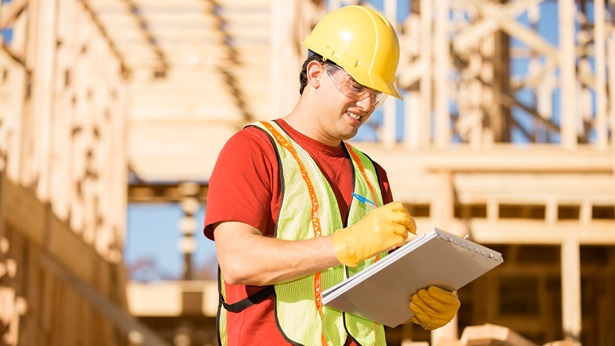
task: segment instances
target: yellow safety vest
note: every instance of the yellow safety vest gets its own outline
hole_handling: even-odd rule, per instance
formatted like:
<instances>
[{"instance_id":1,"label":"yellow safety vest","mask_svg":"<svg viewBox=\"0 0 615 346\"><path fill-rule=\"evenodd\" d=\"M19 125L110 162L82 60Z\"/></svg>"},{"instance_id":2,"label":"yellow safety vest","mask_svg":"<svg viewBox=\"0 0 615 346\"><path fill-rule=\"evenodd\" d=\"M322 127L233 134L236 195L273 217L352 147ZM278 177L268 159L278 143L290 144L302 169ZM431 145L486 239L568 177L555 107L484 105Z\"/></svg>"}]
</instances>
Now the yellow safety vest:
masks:
<instances>
[{"instance_id":1,"label":"yellow safety vest","mask_svg":"<svg viewBox=\"0 0 615 346\"><path fill-rule=\"evenodd\" d=\"M344 345L349 335L361 345L387 345L383 326L360 317L324 306L321 301L322 292L374 263L379 258L375 257L362 262L355 268L345 267L341 265L286 283L274 285L275 297L275 311L278 327L286 339L293 345L326 345L337 346ZM336 230L344 228L336 198L328 182L311 156L299 145L275 122L258 122L252 125L258 127L270 135L275 146L283 180L283 195L275 233L275 238L289 240L301 240L330 235ZM353 165L354 185L354 192L373 200L380 207L383 202L376 170L371 159L354 147L345 144ZM348 220L349 225L356 223L369 211L368 207L353 198L349 211ZM225 326L227 306L224 302L224 284L220 281L221 299L221 308L218 316L222 345L225 345ZM250 301L259 301L256 297Z\"/></svg>"}]
</instances>

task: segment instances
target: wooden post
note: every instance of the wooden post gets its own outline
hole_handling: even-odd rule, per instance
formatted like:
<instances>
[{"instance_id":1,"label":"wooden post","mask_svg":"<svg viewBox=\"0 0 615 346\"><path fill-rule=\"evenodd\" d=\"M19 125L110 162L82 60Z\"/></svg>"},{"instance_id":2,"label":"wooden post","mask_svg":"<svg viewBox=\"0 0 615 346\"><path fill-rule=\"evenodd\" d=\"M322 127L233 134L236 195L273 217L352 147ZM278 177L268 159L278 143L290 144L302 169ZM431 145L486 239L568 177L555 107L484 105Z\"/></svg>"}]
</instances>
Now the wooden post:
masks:
<instances>
[{"instance_id":1,"label":"wooden post","mask_svg":"<svg viewBox=\"0 0 615 346\"><path fill-rule=\"evenodd\" d=\"M23 173L27 180L25 184L32 184L36 182L37 195L44 200L49 199L49 182L47 172L49 171L50 163L51 128L53 113L53 92L54 88L56 47L57 1L31 0L27 6L31 17L31 36L34 40L33 51L29 56L34 67L31 106L31 117L34 130L29 141L34 153L28 161L28 168Z\"/></svg>"},{"instance_id":2,"label":"wooden post","mask_svg":"<svg viewBox=\"0 0 615 346\"><path fill-rule=\"evenodd\" d=\"M183 182L177 187L181 195L180 206L184 214L184 215L179 224L179 229L181 234L178 243L178 248L183 255L184 259L183 280L192 280L194 275L192 266L193 254L198 246L194 236L197 228L197 222L195 215L197 212L200 204L197 198L200 191L200 185L192 182Z\"/></svg>"},{"instance_id":3,"label":"wooden post","mask_svg":"<svg viewBox=\"0 0 615 346\"><path fill-rule=\"evenodd\" d=\"M560 45L559 52L561 79L560 85L561 109L560 121L561 125L560 131L561 145L567 148L575 148L577 144L577 90L576 71L575 34L575 5L574 0L559 0L559 37Z\"/></svg>"},{"instance_id":4,"label":"wooden post","mask_svg":"<svg viewBox=\"0 0 615 346\"><path fill-rule=\"evenodd\" d=\"M607 40L607 48L606 57L608 62L612 62L615 61L615 30L611 30L610 36ZM615 131L615 92L610 92L608 100L609 108L609 119L611 132ZM608 70L608 74L607 78L608 88L611 91L615 90L615 69L611 65ZM615 152L615 136L611 136L611 147ZM615 174L615 166L614 168L614 176Z\"/></svg>"},{"instance_id":5,"label":"wooden post","mask_svg":"<svg viewBox=\"0 0 615 346\"><path fill-rule=\"evenodd\" d=\"M6 231L4 204L6 203L4 186L7 178L4 170L0 170L0 255L2 255L1 251L2 243L1 242L5 241L4 239Z\"/></svg>"},{"instance_id":6,"label":"wooden post","mask_svg":"<svg viewBox=\"0 0 615 346\"><path fill-rule=\"evenodd\" d=\"M383 108L383 131L382 142L385 147L392 147L396 142L396 132L397 104L396 99L389 96ZM397 22L396 18L397 8L397 0L384 0L384 6L383 13L387 19L391 22L393 28L397 29Z\"/></svg>"},{"instance_id":7,"label":"wooden post","mask_svg":"<svg viewBox=\"0 0 615 346\"><path fill-rule=\"evenodd\" d=\"M426 146L423 139L425 130L429 120L421 118L420 105L421 96L419 81L420 75L423 75L424 63L421 53L421 42L422 38L421 29L421 17L418 10L420 1L411 3L411 11L404 24L405 30L405 34L404 39L401 43L402 49L407 54L403 54L398 71L400 78L398 82L402 82L406 92L403 108L404 118L404 146L408 148L417 148ZM414 72L411 76L408 81L403 80L402 73L408 70ZM408 67L403 66L407 63Z\"/></svg>"},{"instance_id":8,"label":"wooden post","mask_svg":"<svg viewBox=\"0 0 615 346\"><path fill-rule=\"evenodd\" d=\"M556 83L553 74L549 74L544 80L539 83L537 93L537 110L540 117L548 121L551 121L553 117L553 104L552 100L553 90ZM536 142L542 142L548 143L550 138L548 131L545 128L544 132L542 131L535 130L535 134ZM539 125L541 129L544 128L544 125ZM544 134L544 137L539 136L540 134Z\"/></svg>"},{"instance_id":9,"label":"wooden post","mask_svg":"<svg viewBox=\"0 0 615 346\"><path fill-rule=\"evenodd\" d=\"M464 116L467 120L468 124L467 133L467 140L472 148L479 148L483 137L482 133L483 133L482 119L483 113L481 109L481 96L483 92L483 87L480 81L474 78L466 82L466 91L468 94L468 112ZM470 65L474 64L476 70L474 71L477 75L482 68L483 62L482 56L478 53L480 52L473 51L470 55Z\"/></svg>"},{"instance_id":10,"label":"wooden post","mask_svg":"<svg viewBox=\"0 0 615 346\"><path fill-rule=\"evenodd\" d=\"M611 132L615 131L615 69L611 65L608 71L608 75L606 76L608 85L608 89L610 90L608 102L609 106L609 116L608 114L609 121L608 121ZM606 41L606 55L607 61L611 62L615 61L615 30L611 30L610 34ZM615 136L611 135L611 141L610 146L613 153L613 177L615 181ZM615 196L615 187L613 192Z\"/></svg>"},{"instance_id":11,"label":"wooden post","mask_svg":"<svg viewBox=\"0 0 615 346\"><path fill-rule=\"evenodd\" d=\"M493 198L488 198L486 208L487 220L492 223L497 223L499 219L499 202L497 199Z\"/></svg>"},{"instance_id":12,"label":"wooden post","mask_svg":"<svg viewBox=\"0 0 615 346\"><path fill-rule=\"evenodd\" d=\"M608 144L607 100L606 83L606 31L605 4L604 0L594 0L594 27L595 67L595 92L596 112L595 117L596 145L601 148L606 148Z\"/></svg>"},{"instance_id":13,"label":"wooden post","mask_svg":"<svg viewBox=\"0 0 615 346\"><path fill-rule=\"evenodd\" d=\"M416 148L421 146L420 139L422 135L420 130L422 127L423 121L420 117L417 111L417 106L420 101L420 92L413 90L407 91L403 106L404 114L404 146L408 148Z\"/></svg>"},{"instance_id":14,"label":"wooden post","mask_svg":"<svg viewBox=\"0 0 615 346\"><path fill-rule=\"evenodd\" d=\"M562 305L563 331L565 338L573 341L576 346L582 345L580 340L582 327L581 322L581 286L580 263L580 247L577 239L566 239L562 242L561 251L562 294Z\"/></svg>"},{"instance_id":15,"label":"wooden post","mask_svg":"<svg viewBox=\"0 0 615 346\"><path fill-rule=\"evenodd\" d=\"M440 188L436 202L432 207L432 217L435 227L441 228L447 230L451 227L454 216L455 201L454 184L453 180L454 176L453 172L449 171L438 172L438 185ZM455 316L447 325L431 332L432 345L437 345L439 338L457 340L458 336L457 316Z\"/></svg>"},{"instance_id":16,"label":"wooden post","mask_svg":"<svg viewBox=\"0 0 615 346\"><path fill-rule=\"evenodd\" d=\"M420 80L420 101L418 107L420 123L423 127L414 132L419 136L419 146L424 147L428 146L431 141L431 121L432 95L432 54L432 4L431 0L420 0L420 42L421 51L420 60L423 64L423 68Z\"/></svg>"},{"instance_id":17,"label":"wooden post","mask_svg":"<svg viewBox=\"0 0 615 346\"><path fill-rule=\"evenodd\" d=\"M299 95L299 89L297 63L302 63L301 57L295 54L292 33L296 32L293 28L295 20L294 14L298 13L296 0L274 0L271 5L272 13L271 36L271 52L270 71L272 90L271 96L272 114L273 117L281 117L287 114L292 108ZM307 59L307 54L302 57Z\"/></svg>"},{"instance_id":18,"label":"wooden post","mask_svg":"<svg viewBox=\"0 0 615 346\"><path fill-rule=\"evenodd\" d=\"M449 96L449 88L448 77L450 66L449 55L449 41L448 37L449 27L449 11L448 0L436 0L435 5L434 52L434 88L435 92L434 97L435 135L435 145L438 147L444 147L448 146L451 139L450 122L450 115L448 102Z\"/></svg>"},{"instance_id":19,"label":"wooden post","mask_svg":"<svg viewBox=\"0 0 615 346\"><path fill-rule=\"evenodd\" d=\"M478 98L478 105L477 112L478 116L473 123L476 128L477 139L474 147L484 147L499 139L502 126L499 124L502 122L500 110L495 107L498 101L495 97L499 93L501 89L496 80L499 77L494 74L497 67L496 49L496 45L500 44L498 37L501 33L497 31L482 42L479 49L480 59L480 67L478 75L479 80L474 81L477 83L480 90ZM488 118L488 126L483 125Z\"/></svg>"}]
</instances>

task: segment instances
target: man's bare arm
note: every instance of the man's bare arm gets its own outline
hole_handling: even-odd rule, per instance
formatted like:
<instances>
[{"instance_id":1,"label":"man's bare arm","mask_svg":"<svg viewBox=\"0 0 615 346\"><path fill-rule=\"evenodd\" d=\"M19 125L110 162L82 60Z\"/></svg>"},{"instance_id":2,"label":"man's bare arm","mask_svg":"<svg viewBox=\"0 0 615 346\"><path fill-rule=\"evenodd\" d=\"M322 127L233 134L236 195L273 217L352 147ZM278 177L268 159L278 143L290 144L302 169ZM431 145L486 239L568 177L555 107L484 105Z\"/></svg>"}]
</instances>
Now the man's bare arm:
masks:
<instances>
[{"instance_id":1,"label":"man's bare arm","mask_svg":"<svg viewBox=\"0 0 615 346\"><path fill-rule=\"evenodd\" d=\"M263 286L286 282L309 275L340 264L335 254L331 236L297 241L287 241L263 236L258 229L244 223L228 221L215 225L214 234L218 259L221 270L226 282L230 284L255 285Z\"/></svg>"}]
</instances>

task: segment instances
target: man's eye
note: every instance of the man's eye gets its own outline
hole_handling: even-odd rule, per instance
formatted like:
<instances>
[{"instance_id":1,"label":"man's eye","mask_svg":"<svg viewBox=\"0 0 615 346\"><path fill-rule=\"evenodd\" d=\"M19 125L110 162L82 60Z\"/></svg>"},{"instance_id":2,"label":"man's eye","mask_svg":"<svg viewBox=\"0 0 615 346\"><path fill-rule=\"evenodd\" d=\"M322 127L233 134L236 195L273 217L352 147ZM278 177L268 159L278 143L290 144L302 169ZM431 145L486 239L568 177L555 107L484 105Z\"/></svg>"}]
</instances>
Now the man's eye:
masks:
<instances>
[{"instance_id":1,"label":"man's eye","mask_svg":"<svg viewBox=\"0 0 615 346\"><path fill-rule=\"evenodd\" d=\"M351 80L350 80L348 84L350 88L353 92L360 93L364 92L365 88L365 87L355 81Z\"/></svg>"}]
</instances>

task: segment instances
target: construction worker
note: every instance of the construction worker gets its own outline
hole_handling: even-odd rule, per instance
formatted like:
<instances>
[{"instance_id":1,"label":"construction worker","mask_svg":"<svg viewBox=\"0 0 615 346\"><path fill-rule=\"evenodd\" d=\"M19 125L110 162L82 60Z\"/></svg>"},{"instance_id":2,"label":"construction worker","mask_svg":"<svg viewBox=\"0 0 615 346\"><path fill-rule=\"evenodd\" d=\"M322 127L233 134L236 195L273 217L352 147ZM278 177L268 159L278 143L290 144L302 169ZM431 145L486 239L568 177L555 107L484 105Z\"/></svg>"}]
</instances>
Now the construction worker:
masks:
<instances>
[{"instance_id":1,"label":"construction worker","mask_svg":"<svg viewBox=\"0 0 615 346\"><path fill-rule=\"evenodd\" d=\"M389 250L405 243L410 233L416 234L415 222L401 202L394 202L385 170L365 154L343 141L351 139L388 95L402 99L395 85L399 51L398 38L390 23L380 14L364 6L347 6L331 12L321 20L302 44L310 50L300 73L300 98L290 114L273 121L255 123L238 132L226 143L219 156L210 180L204 232L207 237L215 241L220 271L219 279L220 301L218 320L219 343L223 345L386 345L384 326L322 305L321 292L372 264ZM408 308L415 313L412 321L429 329L440 328L454 317L460 305L456 294L430 286L413 295Z\"/></svg>"}]
</instances>

